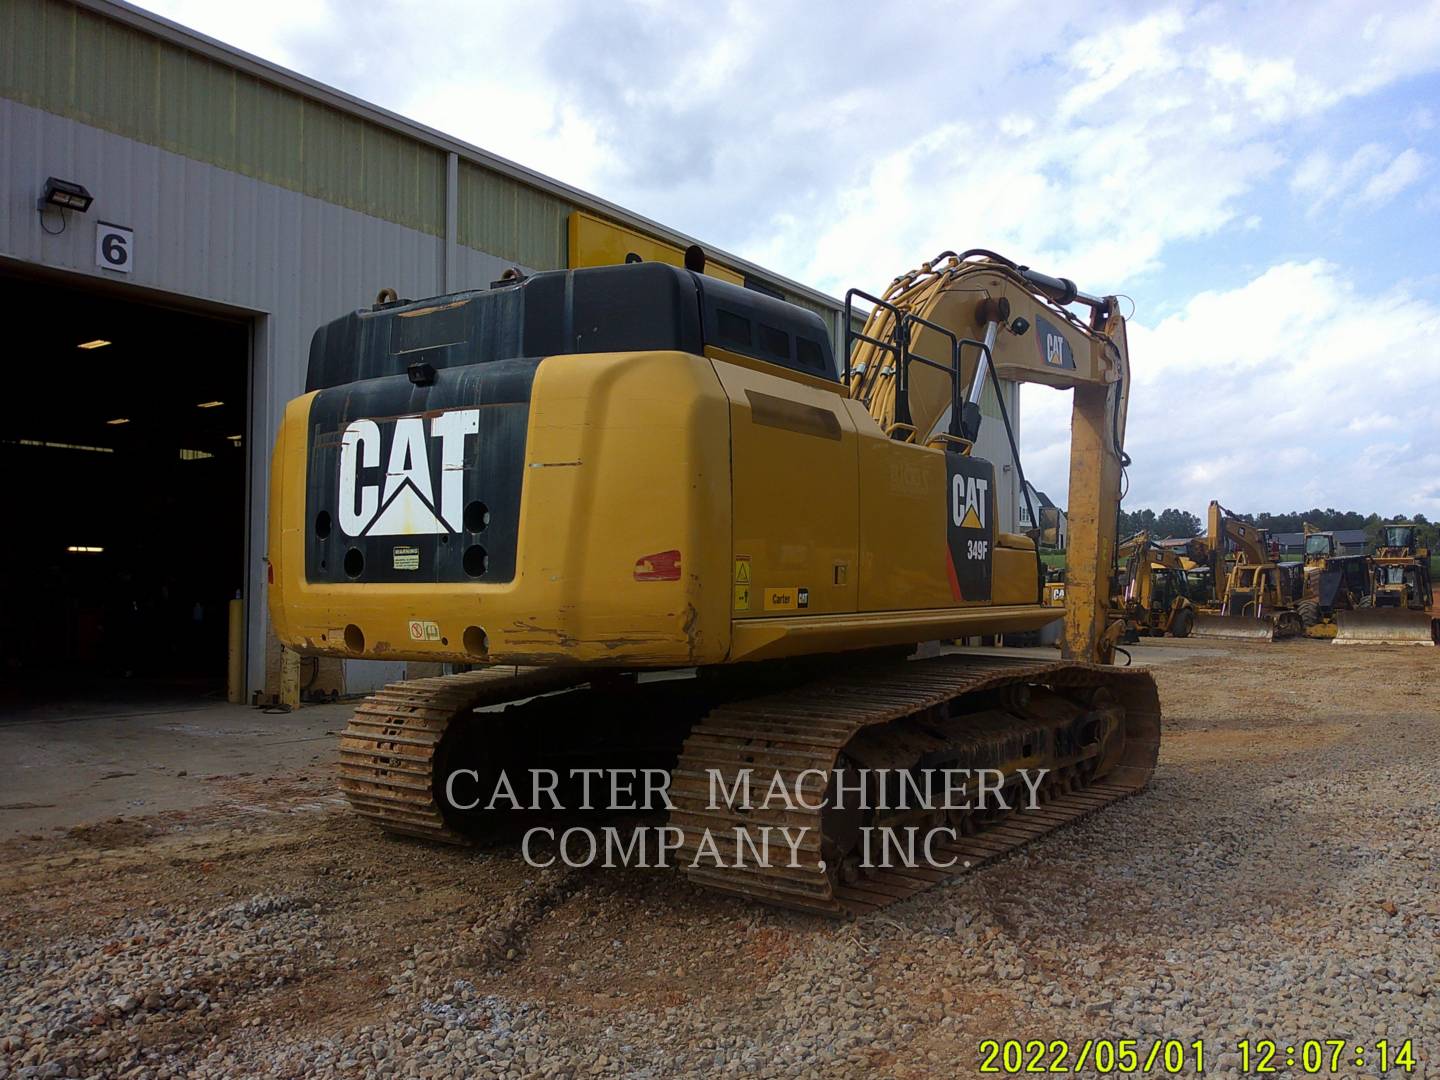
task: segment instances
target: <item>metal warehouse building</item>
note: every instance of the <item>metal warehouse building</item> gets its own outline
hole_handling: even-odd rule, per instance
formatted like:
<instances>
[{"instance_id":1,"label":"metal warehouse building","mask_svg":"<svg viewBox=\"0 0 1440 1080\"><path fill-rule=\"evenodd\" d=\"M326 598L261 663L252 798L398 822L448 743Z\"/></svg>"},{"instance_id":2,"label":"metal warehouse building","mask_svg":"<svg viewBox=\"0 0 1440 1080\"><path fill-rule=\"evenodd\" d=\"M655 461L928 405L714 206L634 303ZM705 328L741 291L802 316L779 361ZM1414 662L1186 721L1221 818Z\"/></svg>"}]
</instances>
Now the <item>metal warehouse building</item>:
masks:
<instances>
[{"instance_id":1,"label":"metal warehouse building","mask_svg":"<svg viewBox=\"0 0 1440 1080\"><path fill-rule=\"evenodd\" d=\"M621 261L630 254L677 262L691 239L619 207L129 6L97 0L0 0L0 283L9 313L0 445L8 496L0 574L0 663L10 674L67 673L67 680L134 678L207 692L224 676L229 600L244 600L244 680L247 693L274 686L279 653L267 631L265 547L269 453L283 404L303 389L310 337L318 325L372 302L382 286L415 298L487 286L511 266L530 271ZM713 249L712 272L818 311L842 340L843 308L836 300ZM308 674L311 687L355 693L404 675L403 666L347 660ZM997 463L1001 519L1013 526L1017 487L1004 440L991 424L979 450ZM902 267L877 267L875 280L856 284L875 290Z\"/></svg>"}]
</instances>

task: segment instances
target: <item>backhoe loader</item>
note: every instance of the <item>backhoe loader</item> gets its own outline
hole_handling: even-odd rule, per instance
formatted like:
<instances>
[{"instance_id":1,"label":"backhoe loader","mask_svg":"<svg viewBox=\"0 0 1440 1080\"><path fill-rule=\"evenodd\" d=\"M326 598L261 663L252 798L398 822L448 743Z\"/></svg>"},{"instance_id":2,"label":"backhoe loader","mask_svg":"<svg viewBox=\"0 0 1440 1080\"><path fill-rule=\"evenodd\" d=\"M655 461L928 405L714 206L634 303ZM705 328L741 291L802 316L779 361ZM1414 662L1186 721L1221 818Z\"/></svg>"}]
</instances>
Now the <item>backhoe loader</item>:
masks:
<instances>
[{"instance_id":1,"label":"backhoe loader","mask_svg":"<svg viewBox=\"0 0 1440 1080\"><path fill-rule=\"evenodd\" d=\"M1106 624L1130 380L1125 325L1117 303L985 251L948 253L894 280L881 296L851 290L846 317L871 309L837 361L825 322L809 311L704 274L703 253L682 268L650 262L509 276L491 288L417 301L387 299L321 327L313 337L306 393L288 404L272 460L270 612L280 641L307 654L476 666L473 671L395 683L363 702L340 739L340 786L354 811L388 831L457 844L502 839L521 810L453 795L455 777L484 793L519 770L573 769L573 763L663 761L681 868L692 881L746 898L834 916L886 905L1145 787L1157 756L1161 713L1150 674L1110 665L1114 642ZM1043 661L994 653L911 657L919 642L1024 631L1050 622L1037 546L998 521L994 465L974 455L982 398L1000 378L1073 389L1063 659ZM911 810L852 794L881 768L922 780L958 768L992 770L1012 792L1024 770L1045 770L1040 808ZM954 836L933 849L942 864L888 867L864 857L865 829L936 825L936 814ZM803 802L739 806L713 797L765 771L803 790ZM746 839L771 826L799 833L795 859L744 859Z\"/></svg>"},{"instance_id":2,"label":"backhoe loader","mask_svg":"<svg viewBox=\"0 0 1440 1080\"><path fill-rule=\"evenodd\" d=\"M1215 602L1200 609L1192 631L1196 636L1271 641L1304 632L1293 605L1299 588L1294 569L1274 561L1269 533L1243 520L1213 499L1209 505L1207 533L1191 543L1197 559L1209 565L1215 590Z\"/></svg>"},{"instance_id":3,"label":"backhoe loader","mask_svg":"<svg viewBox=\"0 0 1440 1080\"><path fill-rule=\"evenodd\" d=\"M1185 561L1179 553L1156 544L1148 531L1142 531L1124 541L1117 550L1120 568L1117 578L1118 591L1112 599L1112 619L1123 622L1125 629L1123 640L1131 644L1141 636L1171 636L1182 638L1190 634L1196 618L1196 606L1190 595Z\"/></svg>"},{"instance_id":4,"label":"backhoe loader","mask_svg":"<svg viewBox=\"0 0 1440 1080\"><path fill-rule=\"evenodd\" d=\"M1406 522L1395 522L1382 525L1375 550L1370 557L1371 585L1368 605L1336 612L1337 631L1333 641L1337 644L1369 643L1434 645L1440 635L1440 621L1430 613L1434 600L1430 569L1430 550L1420 546L1417 525Z\"/></svg>"}]
</instances>

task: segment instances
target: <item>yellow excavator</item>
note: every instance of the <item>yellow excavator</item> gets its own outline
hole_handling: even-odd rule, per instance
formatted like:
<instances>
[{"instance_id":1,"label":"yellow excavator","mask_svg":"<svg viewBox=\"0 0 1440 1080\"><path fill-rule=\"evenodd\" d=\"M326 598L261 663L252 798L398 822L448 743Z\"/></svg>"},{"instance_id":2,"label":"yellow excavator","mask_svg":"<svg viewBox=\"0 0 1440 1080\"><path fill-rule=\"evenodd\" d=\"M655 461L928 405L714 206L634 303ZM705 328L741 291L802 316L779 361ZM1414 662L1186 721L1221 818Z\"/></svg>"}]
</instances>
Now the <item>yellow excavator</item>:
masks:
<instances>
[{"instance_id":1,"label":"yellow excavator","mask_svg":"<svg viewBox=\"0 0 1440 1080\"><path fill-rule=\"evenodd\" d=\"M1351 610L1339 610L1335 615L1337 631L1333 641L1337 644L1403 644L1434 645L1440 635L1440 621L1430 613L1434 600L1430 568L1430 551L1419 543L1418 528L1414 523L1401 521L1382 524L1374 551L1369 559L1371 576L1368 603Z\"/></svg>"},{"instance_id":2,"label":"yellow excavator","mask_svg":"<svg viewBox=\"0 0 1440 1080\"><path fill-rule=\"evenodd\" d=\"M1192 629L1195 636L1268 641L1301 635L1305 630L1294 605L1299 587L1297 567L1276 563L1267 532L1245 521L1213 499L1209 505L1206 534L1190 543L1195 558L1209 566L1215 590L1215 602L1200 609Z\"/></svg>"},{"instance_id":3,"label":"yellow excavator","mask_svg":"<svg viewBox=\"0 0 1440 1080\"><path fill-rule=\"evenodd\" d=\"M1117 579L1118 594L1113 598L1111 618L1124 624L1124 641L1131 644L1141 636L1160 636L1187 637L1194 627L1197 611L1189 590L1187 560L1178 552L1157 543L1148 531L1142 531L1124 541L1117 550L1120 569Z\"/></svg>"},{"instance_id":4,"label":"yellow excavator","mask_svg":"<svg viewBox=\"0 0 1440 1080\"><path fill-rule=\"evenodd\" d=\"M691 251L685 269L654 262L519 275L481 290L416 301L389 299L320 327L312 340L306 392L288 404L273 455L269 609L280 641L305 654L473 666L473 670L395 683L362 702L341 739L340 787L356 812L387 830L457 844L505 836L519 811L452 792L457 775L482 792L545 768L663 762L683 872L700 885L830 916L872 910L957 871L885 865L864 857L864 830L949 821L956 838L935 850L975 865L1145 786L1155 763L1161 724L1156 688L1148 672L1114 666L1106 621L1130 377L1125 327L1116 302L984 251L945 253L873 295L851 290L846 317L871 309L837 363L824 322L811 312L703 273L703 253ZM1035 542L1000 527L994 466L974 454L984 398L1001 378L1073 389L1063 660L1037 660L992 652L914 657L916 643L1030 630L1051 621ZM920 777L959 767L994 769L1013 793L1024 771L1046 770L1039 809L909 809L836 797L885 768ZM792 781L808 795L802 805L735 805L712 797L763 771ZM804 829L795 860L738 859L747 829Z\"/></svg>"}]
</instances>

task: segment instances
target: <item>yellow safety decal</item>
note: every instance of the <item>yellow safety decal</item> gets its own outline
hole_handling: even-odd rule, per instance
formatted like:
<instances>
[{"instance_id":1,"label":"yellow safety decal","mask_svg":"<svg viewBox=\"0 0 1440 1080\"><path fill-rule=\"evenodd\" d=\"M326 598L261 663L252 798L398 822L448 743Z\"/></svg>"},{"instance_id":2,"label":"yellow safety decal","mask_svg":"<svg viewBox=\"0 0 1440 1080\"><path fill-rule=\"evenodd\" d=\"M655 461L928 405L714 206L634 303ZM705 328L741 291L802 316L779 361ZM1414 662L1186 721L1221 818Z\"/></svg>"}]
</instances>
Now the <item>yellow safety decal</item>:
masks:
<instances>
[{"instance_id":1,"label":"yellow safety decal","mask_svg":"<svg viewBox=\"0 0 1440 1080\"><path fill-rule=\"evenodd\" d=\"M734 563L735 567L734 576L734 582L738 585L742 584L747 585L751 583L751 569L750 558L747 556L736 556Z\"/></svg>"},{"instance_id":2,"label":"yellow safety decal","mask_svg":"<svg viewBox=\"0 0 1440 1080\"><path fill-rule=\"evenodd\" d=\"M412 640L420 641L424 640L439 641L441 636L437 622L425 620L409 620L408 625L409 635Z\"/></svg>"},{"instance_id":3,"label":"yellow safety decal","mask_svg":"<svg viewBox=\"0 0 1440 1080\"><path fill-rule=\"evenodd\" d=\"M734 610L749 610L750 606L750 587L748 584L742 585L738 584L734 586Z\"/></svg>"}]
</instances>

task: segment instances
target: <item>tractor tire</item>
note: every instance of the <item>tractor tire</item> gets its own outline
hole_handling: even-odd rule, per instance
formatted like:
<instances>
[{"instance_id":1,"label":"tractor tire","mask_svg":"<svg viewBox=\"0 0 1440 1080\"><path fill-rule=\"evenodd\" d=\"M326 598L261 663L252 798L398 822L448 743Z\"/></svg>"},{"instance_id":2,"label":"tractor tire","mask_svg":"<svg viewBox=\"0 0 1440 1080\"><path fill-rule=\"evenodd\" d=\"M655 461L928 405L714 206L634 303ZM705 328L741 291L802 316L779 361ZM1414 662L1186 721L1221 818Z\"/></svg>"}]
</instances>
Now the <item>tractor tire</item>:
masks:
<instances>
[{"instance_id":1,"label":"tractor tire","mask_svg":"<svg viewBox=\"0 0 1440 1080\"><path fill-rule=\"evenodd\" d=\"M1308 628L1315 625L1321 621L1320 609L1318 603L1312 600L1303 600L1297 605L1296 612L1299 616L1304 627Z\"/></svg>"},{"instance_id":2,"label":"tractor tire","mask_svg":"<svg viewBox=\"0 0 1440 1080\"><path fill-rule=\"evenodd\" d=\"M1194 625L1195 617L1193 610L1186 608L1177 613L1171 625L1171 635L1176 638L1184 638L1189 636Z\"/></svg>"}]
</instances>

